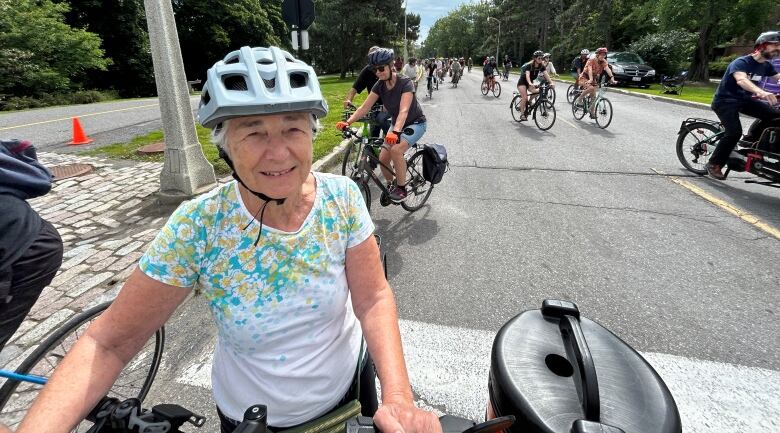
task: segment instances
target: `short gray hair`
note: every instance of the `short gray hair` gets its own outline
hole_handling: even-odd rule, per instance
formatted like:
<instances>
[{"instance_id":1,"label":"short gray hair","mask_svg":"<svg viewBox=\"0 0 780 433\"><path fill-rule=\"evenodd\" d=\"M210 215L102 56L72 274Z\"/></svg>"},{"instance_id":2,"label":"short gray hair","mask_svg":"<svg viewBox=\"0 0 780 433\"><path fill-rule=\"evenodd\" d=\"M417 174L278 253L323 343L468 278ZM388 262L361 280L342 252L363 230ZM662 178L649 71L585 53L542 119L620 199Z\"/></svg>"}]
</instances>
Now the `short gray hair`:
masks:
<instances>
[{"instance_id":1,"label":"short gray hair","mask_svg":"<svg viewBox=\"0 0 780 433\"><path fill-rule=\"evenodd\" d=\"M230 123L230 119L226 119L212 130L211 136L211 140L217 147L222 149L227 153L229 153L229 149L227 145L227 131ZM313 134L313 141L322 129L322 125L318 118L312 114L309 119Z\"/></svg>"}]
</instances>

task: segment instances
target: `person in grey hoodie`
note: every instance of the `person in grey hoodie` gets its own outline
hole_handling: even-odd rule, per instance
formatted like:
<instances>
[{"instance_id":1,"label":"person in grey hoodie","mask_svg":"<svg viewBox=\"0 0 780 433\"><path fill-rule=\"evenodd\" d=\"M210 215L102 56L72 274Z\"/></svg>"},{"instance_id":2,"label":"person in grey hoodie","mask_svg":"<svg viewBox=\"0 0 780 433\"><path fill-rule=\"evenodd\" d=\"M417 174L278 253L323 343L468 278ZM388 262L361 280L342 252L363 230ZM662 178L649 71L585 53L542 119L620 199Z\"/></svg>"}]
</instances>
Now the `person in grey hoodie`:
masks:
<instances>
[{"instance_id":1,"label":"person in grey hoodie","mask_svg":"<svg viewBox=\"0 0 780 433\"><path fill-rule=\"evenodd\" d=\"M45 287L52 281L62 263L63 243L55 227L42 218L25 200L44 195L50 191L52 186L52 175L38 160L35 149L30 142L17 140L0 141L0 351L17 330Z\"/></svg>"}]
</instances>

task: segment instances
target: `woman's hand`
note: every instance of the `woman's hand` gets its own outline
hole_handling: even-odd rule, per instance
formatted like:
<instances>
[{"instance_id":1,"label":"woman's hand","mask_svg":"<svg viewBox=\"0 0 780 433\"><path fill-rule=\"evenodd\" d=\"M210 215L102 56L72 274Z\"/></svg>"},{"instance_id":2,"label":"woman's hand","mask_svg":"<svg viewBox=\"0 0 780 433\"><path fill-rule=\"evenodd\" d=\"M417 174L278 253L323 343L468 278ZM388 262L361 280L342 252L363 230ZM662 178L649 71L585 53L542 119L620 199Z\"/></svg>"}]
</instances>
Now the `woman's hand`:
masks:
<instances>
[{"instance_id":1,"label":"woman's hand","mask_svg":"<svg viewBox=\"0 0 780 433\"><path fill-rule=\"evenodd\" d=\"M373 418L376 426L383 433L442 433L441 425L436 415L430 412L419 409L412 404L396 403L386 403L379 407Z\"/></svg>"}]
</instances>

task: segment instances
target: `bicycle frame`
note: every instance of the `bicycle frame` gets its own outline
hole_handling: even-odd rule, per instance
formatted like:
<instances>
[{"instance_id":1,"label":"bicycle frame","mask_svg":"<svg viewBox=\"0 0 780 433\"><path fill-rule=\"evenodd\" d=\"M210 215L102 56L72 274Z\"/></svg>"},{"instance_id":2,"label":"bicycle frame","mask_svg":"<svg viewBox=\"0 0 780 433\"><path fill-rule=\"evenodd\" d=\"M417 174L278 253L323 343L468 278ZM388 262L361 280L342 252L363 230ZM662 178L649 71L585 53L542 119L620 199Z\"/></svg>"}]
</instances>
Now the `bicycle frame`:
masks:
<instances>
[{"instance_id":1,"label":"bicycle frame","mask_svg":"<svg viewBox=\"0 0 780 433\"><path fill-rule=\"evenodd\" d=\"M378 165L388 170L395 179L396 173L392 168L386 165L375 155L374 150L375 145L371 143L365 143L361 152L360 161L358 165L358 173L360 173L360 177L366 176L374 182L380 190L389 195L389 191L380 178L370 166L371 161L375 162ZM387 148L383 143L380 148ZM416 147L417 146L412 146L409 148Z\"/></svg>"},{"instance_id":2,"label":"bicycle frame","mask_svg":"<svg viewBox=\"0 0 780 433\"><path fill-rule=\"evenodd\" d=\"M41 385L45 385L49 378L34 375L24 374L19 374L9 370L0 369L0 377L15 381L32 383Z\"/></svg>"}]
</instances>

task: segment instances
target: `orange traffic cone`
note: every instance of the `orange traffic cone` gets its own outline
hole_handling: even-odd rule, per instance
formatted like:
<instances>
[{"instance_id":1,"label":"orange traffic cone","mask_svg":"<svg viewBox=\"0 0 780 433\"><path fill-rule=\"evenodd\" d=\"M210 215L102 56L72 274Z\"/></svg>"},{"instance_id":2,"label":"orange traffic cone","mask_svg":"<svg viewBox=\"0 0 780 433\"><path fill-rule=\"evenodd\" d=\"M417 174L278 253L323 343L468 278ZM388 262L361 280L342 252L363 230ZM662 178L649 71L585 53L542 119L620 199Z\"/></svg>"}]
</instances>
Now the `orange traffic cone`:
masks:
<instances>
[{"instance_id":1,"label":"orange traffic cone","mask_svg":"<svg viewBox=\"0 0 780 433\"><path fill-rule=\"evenodd\" d=\"M87 144L94 141L88 137L87 137L79 121L78 117L72 117L73 135L73 139L68 144L72 145L76 145Z\"/></svg>"}]
</instances>

